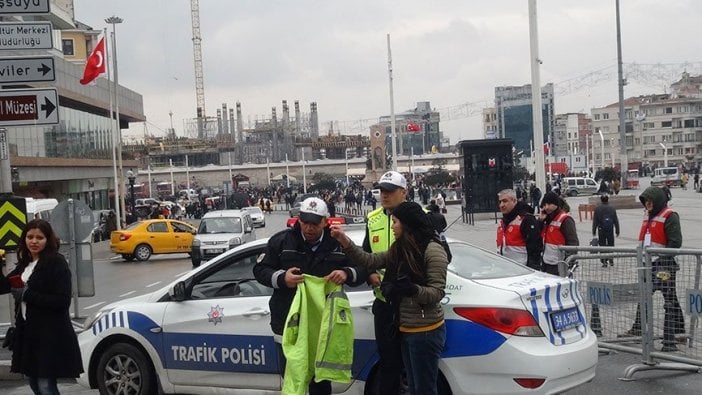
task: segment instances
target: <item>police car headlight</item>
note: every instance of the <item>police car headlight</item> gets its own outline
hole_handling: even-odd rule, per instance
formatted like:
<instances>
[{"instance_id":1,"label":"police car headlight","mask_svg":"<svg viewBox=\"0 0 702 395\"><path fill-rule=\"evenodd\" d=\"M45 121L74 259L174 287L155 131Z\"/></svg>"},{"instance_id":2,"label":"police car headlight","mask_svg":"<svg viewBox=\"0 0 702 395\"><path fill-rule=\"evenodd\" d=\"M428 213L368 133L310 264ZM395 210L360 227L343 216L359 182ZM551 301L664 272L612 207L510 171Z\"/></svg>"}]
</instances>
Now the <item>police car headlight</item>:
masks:
<instances>
[{"instance_id":1,"label":"police car headlight","mask_svg":"<svg viewBox=\"0 0 702 395\"><path fill-rule=\"evenodd\" d=\"M231 248L242 244L241 238L237 237L233 237L229 242L230 249Z\"/></svg>"},{"instance_id":2,"label":"police car headlight","mask_svg":"<svg viewBox=\"0 0 702 395\"><path fill-rule=\"evenodd\" d=\"M201 244L200 240L196 239L193 239L192 243L192 247L200 247Z\"/></svg>"},{"instance_id":3,"label":"police car headlight","mask_svg":"<svg viewBox=\"0 0 702 395\"><path fill-rule=\"evenodd\" d=\"M106 309L98 311L98 312L84 322L83 326L83 330L87 330L91 328L94 324L96 322L102 318L104 316L110 313L113 309L114 308L109 308L111 309Z\"/></svg>"}]
</instances>

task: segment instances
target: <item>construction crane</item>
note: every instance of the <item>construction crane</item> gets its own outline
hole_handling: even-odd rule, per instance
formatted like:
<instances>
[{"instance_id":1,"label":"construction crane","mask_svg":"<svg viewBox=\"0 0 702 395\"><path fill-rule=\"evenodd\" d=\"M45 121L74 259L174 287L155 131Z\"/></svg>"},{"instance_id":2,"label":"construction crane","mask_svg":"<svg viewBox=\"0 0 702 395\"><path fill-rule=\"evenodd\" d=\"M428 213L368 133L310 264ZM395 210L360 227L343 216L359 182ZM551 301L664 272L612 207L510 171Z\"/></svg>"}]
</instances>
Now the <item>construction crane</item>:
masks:
<instances>
[{"instance_id":1,"label":"construction crane","mask_svg":"<svg viewBox=\"0 0 702 395\"><path fill-rule=\"evenodd\" d=\"M191 0L191 6L192 36L194 57L195 82L197 109L196 107L197 127L198 138L200 139L204 138L205 108L204 83L203 70L200 29L199 6L199 0Z\"/></svg>"}]
</instances>

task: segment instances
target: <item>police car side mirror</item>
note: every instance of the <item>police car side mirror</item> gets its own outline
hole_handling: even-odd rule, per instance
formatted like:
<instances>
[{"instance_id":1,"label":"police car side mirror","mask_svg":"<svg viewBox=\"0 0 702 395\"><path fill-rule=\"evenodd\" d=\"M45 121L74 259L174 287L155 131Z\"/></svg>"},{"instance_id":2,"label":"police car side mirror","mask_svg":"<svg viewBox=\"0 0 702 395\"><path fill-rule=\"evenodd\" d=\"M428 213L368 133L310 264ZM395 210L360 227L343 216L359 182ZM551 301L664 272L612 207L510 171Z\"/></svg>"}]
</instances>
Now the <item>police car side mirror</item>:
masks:
<instances>
[{"instance_id":1,"label":"police car side mirror","mask_svg":"<svg viewBox=\"0 0 702 395\"><path fill-rule=\"evenodd\" d=\"M186 289L184 281L180 281L174 285L169 291L169 295L171 296L172 300L180 302L186 299Z\"/></svg>"}]
</instances>

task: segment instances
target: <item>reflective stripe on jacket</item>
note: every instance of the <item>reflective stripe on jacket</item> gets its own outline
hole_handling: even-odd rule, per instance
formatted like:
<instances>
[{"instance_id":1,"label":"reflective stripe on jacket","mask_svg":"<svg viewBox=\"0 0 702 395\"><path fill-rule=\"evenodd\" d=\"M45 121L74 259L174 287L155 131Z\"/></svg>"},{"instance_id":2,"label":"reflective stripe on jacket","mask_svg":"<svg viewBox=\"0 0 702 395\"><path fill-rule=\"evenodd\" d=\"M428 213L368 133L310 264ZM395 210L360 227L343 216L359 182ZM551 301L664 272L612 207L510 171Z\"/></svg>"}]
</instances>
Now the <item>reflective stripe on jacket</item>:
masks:
<instances>
[{"instance_id":1,"label":"reflective stripe on jacket","mask_svg":"<svg viewBox=\"0 0 702 395\"><path fill-rule=\"evenodd\" d=\"M370 249L372 253L386 252L391 244L394 242L395 238L391 228L391 219L389 215L387 215L384 208L382 207L370 212L367 218L367 225ZM381 292L379 287L373 287L374 294L376 298L384 302L385 302L385 299ZM385 270L382 269L377 271L380 276L381 282L383 278Z\"/></svg>"},{"instance_id":2,"label":"reflective stripe on jacket","mask_svg":"<svg viewBox=\"0 0 702 395\"><path fill-rule=\"evenodd\" d=\"M282 394L306 394L310 380L329 380L347 383L351 381L351 369L353 358L353 321L349 302L342 286L329 282L322 278L303 274L304 282L299 284L288 314L282 340L283 351L287 361Z\"/></svg>"},{"instance_id":3,"label":"reflective stripe on jacket","mask_svg":"<svg viewBox=\"0 0 702 395\"><path fill-rule=\"evenodd\" d=\"M523 218L523 215L517 215L505 228L503 225L505 221L499 221L497 229L497 238L496 242L497 246L497 253L522 264L526 265L528 260L526 244L526 241L521 233L521 226Z\"/></svg>"},{"instance_id":4,"label":"reflective stripe on jacket","mask_svg":"<svg viewBox=\"0 0 702 395\"><path fill-rule=\"evenodd\" d=\"M667 247L667 236L665 232L665 223L667 219L673 212L673 210L669 208L664 208L655 216L649 219L648 213L645 214L644 219L641 226L638 240L642 242L644 241L646 233L650 233L651 237L651 242L650 247L659 248L663 248Z\"/></svg>"},{"instance_id":5,"label":"reflective stripe on jacket","mask_svg":"<svg viewBox=\"0 0 702 395\"><path fill-rule=\"evenodd\" d=\"M559 250L558 247L566 244L565 237L561 231L561 226L565 220L569 215L565 212L561 211L548 225L544 230L543 238L544 240L544 244L543 261L545 264L556 265L565 258L565 253Z\"/></svg>"}]
</instances>

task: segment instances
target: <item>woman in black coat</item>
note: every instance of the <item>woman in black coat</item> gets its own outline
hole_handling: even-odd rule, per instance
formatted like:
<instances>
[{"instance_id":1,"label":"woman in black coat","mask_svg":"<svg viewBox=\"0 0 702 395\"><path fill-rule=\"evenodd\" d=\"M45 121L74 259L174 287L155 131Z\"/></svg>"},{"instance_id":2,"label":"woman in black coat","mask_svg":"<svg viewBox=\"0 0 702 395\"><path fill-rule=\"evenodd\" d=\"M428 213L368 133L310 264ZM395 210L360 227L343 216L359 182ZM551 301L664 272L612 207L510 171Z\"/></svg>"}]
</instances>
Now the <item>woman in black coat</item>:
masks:
<instances>
[{"instance_id":1,"label":"woman in black coat","mask_svg":"<svg viewBox=\"0 0 702 395\"><path fill-rule=\"evenodd\" d=\"M15 296L16 325L15 336L12 346L12 360L11 371L28 375L30 386L35 394L58 394L57 378L76 378L83 372L80 351L69 313L71 301L71 273L64 257L58 253L59 243L49 223L44 220L36 219L27 223L20 239L17 251L18 264L6 277L0 275L0 294L12 291Z\"/></svg>"}]
</instances>

